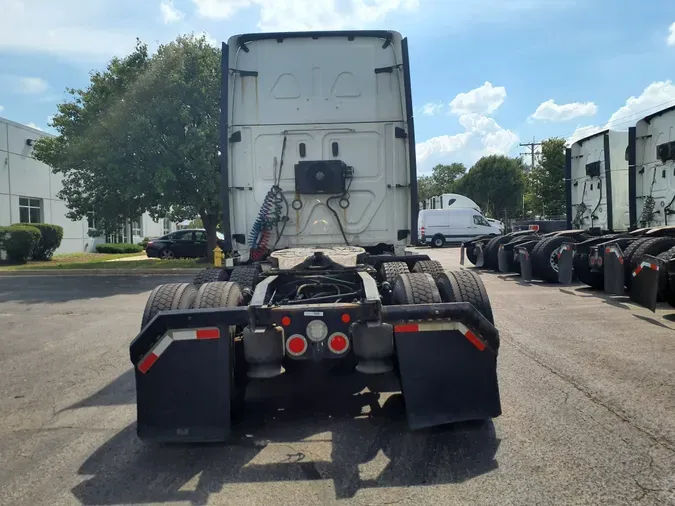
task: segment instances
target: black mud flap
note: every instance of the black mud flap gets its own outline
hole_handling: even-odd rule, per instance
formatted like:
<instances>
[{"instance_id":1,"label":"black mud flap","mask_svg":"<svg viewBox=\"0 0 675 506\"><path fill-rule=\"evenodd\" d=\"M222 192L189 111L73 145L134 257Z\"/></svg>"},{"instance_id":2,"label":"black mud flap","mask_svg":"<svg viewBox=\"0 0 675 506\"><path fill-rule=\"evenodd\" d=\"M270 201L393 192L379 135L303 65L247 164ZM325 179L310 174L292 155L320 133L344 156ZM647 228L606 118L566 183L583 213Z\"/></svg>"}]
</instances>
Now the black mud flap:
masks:
<instances>
[{"instance_id":1,"label":"black mud flap","mask_svg":"<svg viewBox=\"0 0 675 506\"><path fill-rule=\"evenodd\" d=\"M624 259L623 252L618 244L608 244L604 250L604 255L597 255L596 264L599 258L603 258L602 263L604 282L604 292L610 295L624 295L625 291L625 282Z\"/></svg>"},{"instance_id":2,"label":"black mud flap","mask_svg":"<svg viewBox=\"0 0 675 506\"><path fill-rule=\"evenodd\" d=\"M465 246L463 243L460 249L460 265L464 266L465 256Z\"/></svg>"},{"instance_id":3,"label":"black mud flap","mask_svg":"<svg viewBox=\"0 0 675 506\"><path fill-rule=\"evenodd\" d=\"M629 294L632 301L654 312L656 307L659 281L659 272L660 268L658 259L650 255L645 255L641 262L631 274L632 278L633 277Z\"/></svg>"},{"instance_id":4,"label":"black mud flap","mask_svg":"<svg viewBox=\"0 0 675 506\"><path fill-rule=\"evenodd\" d=\"M498 254L498 269L500 273L509 273L510 267L508 259L508 255L513 253L509 253L504 249L504 245L499 245Z\"/></svg>"},{"instance_id":5,"label":"black mud flap","mask_svg":"<svg viewBox=\"0 0 675 506\"><path fill-rule=\"evenodd\" d=\"M517 248L521 270L521 276L524 281L532 281L533 278L532 269L531 257L529 251L525 248Z\"/></svg>"},{"instance_id":6,"label":"black mud flap","mask_svg":"<svg viewBox=\"0 0 675 506\"><path fill-rule=\"evenodd\" d=\"M396 325L395 330L395 340L403 393L406 407L408 422L411 429L419 429L457 422L492 418L501 415L501 408L497 378L497 353L475 332L458 322L435 321L426 323Z\"/></svg>"},{"instance_id":7,"label":"black mud flap","mask_svg":"<svg viewBox=\"0 0 675 506\"><path fill-rule=\"evenodd\" d=\"M132 357L135 371L137 402L137 432L140 439L159 442L217 442L226 440L230 434L230 340L228 332L215 327L197 329L169 330L139 357Z\"/></svg>"},{"instance_id":8,"label":"black mud flap","mask_svg":"<svg viewBox=\"0 0 675 506\"><path fill-rule=\"evenodd\" d=\"M567 285L571 285L573 278L573 259L575 251L575 245L572 243L563 243L560 247L558 255L558 280L560 284Z\"/></svg>"},{"instance_id":9,"label":"black mud flap","mask_svg":"<svg viewBox=\"0 0 675 506\"><path fill-rule=\"evenodd\" d=\"M474 247L476 254L477 260L475 266L478 268L482 268L484 265L484 260L485 262L483 248L481 244L477 243Z\"/></svg>"}]
</instances>

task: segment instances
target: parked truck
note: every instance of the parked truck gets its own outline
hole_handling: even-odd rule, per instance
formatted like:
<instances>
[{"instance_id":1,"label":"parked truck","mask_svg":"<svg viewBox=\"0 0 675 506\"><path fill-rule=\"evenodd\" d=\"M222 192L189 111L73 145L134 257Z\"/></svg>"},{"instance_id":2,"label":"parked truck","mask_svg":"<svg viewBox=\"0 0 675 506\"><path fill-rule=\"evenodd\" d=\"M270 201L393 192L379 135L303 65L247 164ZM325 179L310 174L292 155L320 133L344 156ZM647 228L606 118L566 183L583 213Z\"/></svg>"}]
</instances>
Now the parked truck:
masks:
<instances>
[{"instance_id":1,"label":"parked truck","mask_svg":"<svg viewBox=\"0 0 675 506\"><path fill-rule=\"evenodd\" d=\"M406 255L405 246L417 243L417 200L414 125L407 40L391 30L244 34L232 37L222 48L221 139L221 190L225 246L229 254L225 267L203 270L192 283L172 283L155 287L146 304L140 332L129 347L137 388L138 434L142 439L173 442L227 440L233 418L244 409L248 382L272 382L282 374L323 374L346 369L370 381L386 374L398 378L411 429L500 416L501 410L496 369L499 341L487 293L479 277L468 271L448 271L424 255Z\"/></svg>"}]
</instances>

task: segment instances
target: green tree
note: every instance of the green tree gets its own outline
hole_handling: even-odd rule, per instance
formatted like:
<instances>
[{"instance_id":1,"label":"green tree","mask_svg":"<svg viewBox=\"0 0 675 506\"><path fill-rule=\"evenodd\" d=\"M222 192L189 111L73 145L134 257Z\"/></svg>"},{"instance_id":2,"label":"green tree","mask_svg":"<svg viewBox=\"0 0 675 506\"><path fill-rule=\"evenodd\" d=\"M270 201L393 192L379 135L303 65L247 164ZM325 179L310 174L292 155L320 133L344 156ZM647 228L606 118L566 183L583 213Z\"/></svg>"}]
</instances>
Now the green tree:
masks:
<instances>
[{"instance_id":1,"label":"green tree","mask_svg":"<svg viewBox=\"0 0 675 506\"><path fill-rule=\"evenodd\" d=\"M531 170L527 177L526 206L531 213L536 215L557 216L565 213L565 190L564 179L565 157L565 139L551 138L542 142L540 163Z\"/></svg>"},{"instance_id":2,"label":"green tree","mask_svg":"<svg viewBox=\"0 0 675 506\"><path fill-rule=\"evenodd\" d=\"M210 255L216 244L216 229L220 216L219 183L219 128L220 50L209 45L204 37L182 36L170 43L160 46L155 55L149 58L146 46L139 42L133 54L124 59L113 59L104 72L93 74L87 90L71 90L72 101L59 105L53 124L61 136L36 142L36 157L64 175L64 189L60 195L66 201L73 219L81 218L93 210L109 231L125 219L136 217L146 210L156 219L166 216L177 222L199 216L207 232Z\"/></svg>"},{"instance_id":3,"label":"green tree","mask_svg":"<svg viewBox=\"0 0 675 506\"><path fill-rule=\"evenodd\" d=\"M432 176L423 176L418 177L418 200L423 201L431 197L436 195L435 191L435 186L434 181Z\"/></svg>"},{"instance_id":4,"label":"green tree","mask_svg":"<svg viewBox=\"0 0 675 506\"><path fill-rule=\"evenodd\" d=\"M467 174L456 182L455 191L472 199L488 214L497 218L502 218L519 214L522 209L522 202L525 182L523 161L518 158L512 158L500 155L491 155L479 159L467 173Z\"/></svg>"},{"instance_id":5,"label":"green tree","mask_svg":"<svg viewBox=\"0 0 675 506\"><path fill-rule=\"evenodd\" d=\"M85 89L66 89L71 98L58 106L51 125L61 135L51 138L42 138L36 142L33 152L34 157L52 167L54 173L63 175L63 184L58 196L65 201L69 209L67 216L73 220L83 219L90 212L95 213L97 225L102 233L115 232L128 220L139 216L146 208L141 188L143 172L126 148L126 131L120 129L113 113L134 86L140 75L147 71L149 59L147 46L139 41L134 50L128 57L112 59L105 70L91 73L89 86Z\"/></svg>"},{"instance_id":6,"label":"green tree","mask_svg":"<svg viewBox=\"0 0 675 506\"><path fill-rule=\"evenodd\" d=\"M461 163L453 163L449 165L439 164L433 167L431 176L422 176L418 178L418 197L420 201L428 198L446 193L451 193L455 192L455 187L456 183L466 172L466 167Z\"/></svg>"}]
</instances>

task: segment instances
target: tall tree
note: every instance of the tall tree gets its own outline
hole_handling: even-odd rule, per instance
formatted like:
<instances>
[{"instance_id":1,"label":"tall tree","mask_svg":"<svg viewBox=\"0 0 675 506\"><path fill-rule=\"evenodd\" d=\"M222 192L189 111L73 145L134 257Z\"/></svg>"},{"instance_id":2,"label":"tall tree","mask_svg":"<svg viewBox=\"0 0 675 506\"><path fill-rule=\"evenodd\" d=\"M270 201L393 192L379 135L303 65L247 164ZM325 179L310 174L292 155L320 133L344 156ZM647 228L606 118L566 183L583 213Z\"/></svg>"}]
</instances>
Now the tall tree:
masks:
<instances>
[{"instance_id":1,"label":"tall tree","mask_svg":"<svg viewBox=\"0 0 675 506\"><path fill-rule=\"evenodd\" d=\"M436 191L434 181L432 176L423 176L418 177L418 201L424 201L429 198L436 195Z\"/></svg>"},{"instance_id":2,"label":"tall tree","mask_svg":"<svg viewBox=\"0 0 675 506\"><path fill-rule=\"evenodd\" d=\"M138 217L146 208L141 188L143 172L126 148L125 131L120 129L112 114L128 95L138 79L149 67L148 47L139 41L134 50L127 58L113 58L104 70L92 73L89 86L85 89L66 89L71 98L66 102L58 105L51 125L61 135L51 138L42 138L36 142L33 152L35 158L51 166L54 173L63 175L62 188L57 195L66 202L69 209L67 216L73 220L83 219L89 213L94 213L97 227L102 234L116 232L128 220Z\"/></svg>"},{"instance_id":3,"label":"tall tree","mask_svg":"<svg viewBox=\"0 0 675 506\"><path fill-rule=\"evenodd\" d=\"M557 216L565 213L565 191L564 178L565 156L565 139L552 138L542 141L540 163L529 172L527 180L526 204L531 213L536 215Z\"/></svg>"},{"instance_id":4,"label":"tall tree","mask_svg":"<svg viewBox=\"0 0 675 506\"><path fill-rule=\"evenodd\" d=\"M204 37L182 36L170 43L160 46L156 54L149 58L146 46L139 42L134 53L123 59L113 59L104 72L93 74L87 90L70 90L73 100L59 106L53 124L61 136L37 141L36 157L64 175L64 189L60 194L70 208L70 218L80 218L90 211L98 212L106 224L115 225L116 220L132 218L147 210L154 218L167 216L176 221L200 217L207 232L210 253L216 245L216 228L220 216L218 131L219 127L220 50L209 45Z\"/></svg>"},{"instance_id":5,"label":"tall tree","mask_svg":"<svg viewBox=\"0 0 675 506\"><path fill-rule=\"evenodd\" d=\"M431 197L454 192L456 183L466 172L466 167L461 163L453 163L449 165L439 164L433 167L431 176L420 176L418 179L418 197L420 201L425 200Z\"/></svg>"},{"instance_id":6,"label":"tall tree","mask_svg":"<svg viewBox=\"0 0 675 506\"><path fill-rule=\"evenodd\" d=\"M515 215L521 210L524 187L524 166L521 159L498 155L491 155L479 159L463 178L456 182L456 191L476 201L487 214L497 218L502 218Z\"/></svg>"}]
</instances>

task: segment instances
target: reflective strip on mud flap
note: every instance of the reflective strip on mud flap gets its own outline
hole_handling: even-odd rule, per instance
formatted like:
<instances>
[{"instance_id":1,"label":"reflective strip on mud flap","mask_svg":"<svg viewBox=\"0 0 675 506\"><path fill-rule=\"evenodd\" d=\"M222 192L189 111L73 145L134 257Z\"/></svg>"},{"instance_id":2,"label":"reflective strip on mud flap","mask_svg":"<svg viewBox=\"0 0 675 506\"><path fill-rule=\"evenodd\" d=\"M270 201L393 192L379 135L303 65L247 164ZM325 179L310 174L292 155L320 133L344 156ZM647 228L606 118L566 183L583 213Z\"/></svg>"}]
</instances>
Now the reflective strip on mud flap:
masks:
<instances>
[{"instance_id":1,"label":"reflective strip on mud flap","mask_svg":"<svg viewBox=\"0 0 675 506\"><path fill-rule=\"evenodd\" d=\"M485 343L480 339L476 333L469 329L463 324L459 322L445 321L436 321L432 322L408 323L395 325L394 330L397 333L413 333L429 331L438 331L457 330L461 332L479 351L483 351L486 347Z\"/></svg>"},{"instance_id":2,"label":"reflective strip on mud flap","mask_svg":"<svg viewBox=\"0 0 675 506\"><path fill-rule=\"evenodd\" d=\"M606 247L605 252L606 254L611 253L615 254L617 257L620 264L624 264L624 260L623 256L620 255L618 250L614 248L608 247Z\"/></svg>"},{"instance_id":3,"label":"reflective strip on mud flap","mask_svg":"<svg viewBox=\"0 0 675 506\"><path fill-rule=\"evenodd\" d=\"M172 330L167 332L151 350L151 351L144 356L138 364L138 370L145 375L158 359L166 350L173 341L204 340L216 339L220 338L220 330L217 328L206 328L204 329L194 329Z\"/></svg>"},{"instance_id":4,"label":"reflective strip on mud flap","mask_svg":"<svg viewBox=\"0 0 675 506\"><path fill-rule=\"evenodd\" d=\"M643 268L648 268L652 270L659 271L659 267L658 264L654 264L646 261L638 265L632 274L633 278L634 277L640 273Z\"/></svg>"}]
</instances>

